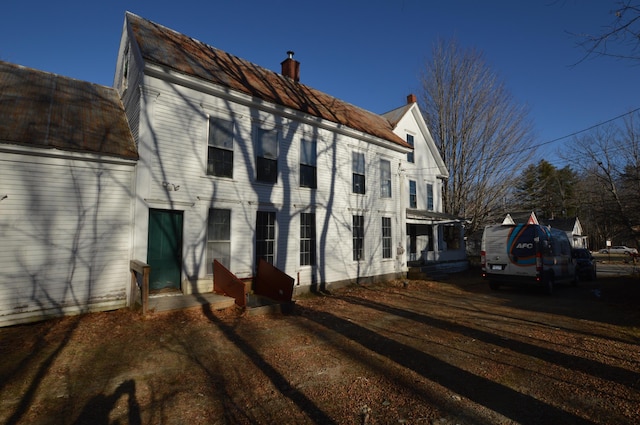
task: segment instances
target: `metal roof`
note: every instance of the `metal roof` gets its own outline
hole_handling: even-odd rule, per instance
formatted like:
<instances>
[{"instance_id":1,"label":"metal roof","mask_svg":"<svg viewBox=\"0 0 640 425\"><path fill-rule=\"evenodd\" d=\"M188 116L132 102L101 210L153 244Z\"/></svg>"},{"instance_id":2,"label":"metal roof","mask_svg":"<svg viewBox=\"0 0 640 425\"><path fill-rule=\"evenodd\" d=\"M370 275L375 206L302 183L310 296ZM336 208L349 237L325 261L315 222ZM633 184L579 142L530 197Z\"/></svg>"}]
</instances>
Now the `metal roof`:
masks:
<instances>
[{"instance_id":1,"label":"metal roof","mask_svg":"<svg viewBox=\"0 0 640 425\"><path fill-rule=\"evenodd\" d=\"M86 152L120 157L128 159L137 159L138 155L121 100L114 89L0 61L0 143L5 143L43 148L55 148L66 151Z\"/></svg>"},{"instance_id":2,"label":"metal roof","mask_svg":"<svg viewBox=\"0 0 640 425\"><path fill-rule=\"evenodd\" d=\"M413 104L407 104L385 113L381 115L395 128L404 115L408 112L412 105Z\"/></svg>"},{"instance_id":3,"label":"metal roof","mask_svg":"<svg viewBox=\"0 0 640 425\"><path fill-rule=\"evenodd\" d=\"M235 90L263 100L297 110L389 141L404 147L410 147L403 139L394 133L391 123L382 116L355 106L293 80L278 73L266 69L160 25L128 12L126 18L144 60L178 72L199 78L214 84Z\"/></svg>"}]
</instances>

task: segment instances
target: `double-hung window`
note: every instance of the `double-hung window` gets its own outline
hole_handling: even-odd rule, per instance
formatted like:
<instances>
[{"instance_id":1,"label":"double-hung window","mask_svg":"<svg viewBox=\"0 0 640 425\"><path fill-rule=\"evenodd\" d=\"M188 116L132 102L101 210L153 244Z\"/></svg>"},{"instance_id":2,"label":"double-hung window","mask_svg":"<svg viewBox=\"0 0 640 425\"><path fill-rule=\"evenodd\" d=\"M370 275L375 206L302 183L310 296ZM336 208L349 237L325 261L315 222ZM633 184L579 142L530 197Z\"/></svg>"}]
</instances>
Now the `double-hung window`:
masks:
<instances>
[{"instance_id":1,"label":"double-hung window","mask_svg":"<svg viewBox=\"0 0 640 425\"><path fill-rule=\"evenodd\" d=\"M317 187L317 151L316 142L312 140L302 139L300 145L300 187L315 188Z\"/></svg>"},{"instance_id":2,"label":"double-hung window","mask_svg":"<svg viewBox=\"0 0 640 425\"><path fill-rule=\"evenodd\" d=\"M417 200L416 185L416 181L410 180L409 181L409 207L412 208L417 208Z\"/></svg>"},{"instance_id":3,"label":"double-hung window","mask_svg":"<svg viewBox=\"0 0 640 425\"><path fill-rule=\"evenodd\" d=\"M278 157L278 130L267 130L259 128L258 127L256 137L256 154L257 158L256 165L256 179L262 182L273 183L277 182L278 169L277 165Z\"/></svg>"},{"instance_id":4,"label":"double-hung window","mask_svg":"<svg viewBox=\"0 0 640 425\"><path fill-rule=\"evenodd\" d=\"M433 211L434 209L434 201L433 184L429 183L427 185L427 210L429 211Z\"/></svg>"},{"instance_id":5,"label":"double-hung window","mask_svg":"<svg viewBox=\"0 0 640 425\"><path fill-rule=\"evenodd\" d=\"M208 217L207 236L207 270L208 274L212 274L212 266L213 260L217 260L227 268L230 268L231 227L231 211L227 209L210 209Z\"/></svg>"},{"instance_id":6,"label":"double-hung window","mask_svg":"<svg viewBox=\"0 0 640 425\"><path fill-rule=\"evenodd\" d=\"M271 264L274 264L275 256L275 212L262 211L258 211L256 221L256 268L260 258L264 259Z\"/></svg>"},{"instance_id":7,"label":"double-hung window","mask_svg":"<svg viewBox=\"0 0 640 425\"><path fill-rule=\"evenodd\" d=\"M382 159L380 162L380 173L381 189L380 196L383 198L389 198L392 196L391 187L391 168L390 161Z\"/></svg>"},{"instance_id":8,"label":"double-hung window","mask_svg":"<svg viewBox=\"0 0 640 425\"><path fill-rule=\"evenodd\" d=\"M311 265L315 265L316 250L315 247L316 242L315 221L315 213L300 213L300 266Z\"/></svg>"},{"instance_id":9,"label":"double-hung window","mask_svg":"<svg viewBox=\"0 0 640 425\"><path fill-rule=\"evenodd\" d=\"M356 152L352 152L352 171L353 175L352 182L352 192L359 194L365 194L365 160L364 153Z\"/></svg>"},{"instance_id":10,"label":"double-hung window","mask_svg":"<svg viewBox=\"0 0 640 425\"><path fill-rule=\"evenodd\" d=\"M233 178L233 166L234 154L233 150L234 128L234 122L232 121L211 117L209 121L208 152L207 165L207 175Z\"/></svg>"},{"instance_id":11,"label":"double-hung window","mask_svg":"<svg viewBox=\"0 0 640 425\"><path fill-rule=\"evenodd\" d=\"M410 134L407 134L406 136L406 140L409 145L413 148L414 146L414 136ZM414 151L412 150L411 152L407 153L407 161L411 163L414 163Z\"/></svg>"},{"instance_id":12,"label":"double-hung window","mask_svg":"<svg viewBox=\"0 0 640 425\"><path fill-rule=\"evenodd\" d=\"M382 217L382 256L385 260L392 257L392 245L391 222L391 218L387 217Z\"/></svg>"},{"instance_id":13,"label":"double-hung window","mask_svg":"<svg viewBox=\"0 0 640 425\"><path fill-rule=\"evenodd\" d=\"M362 260L364 255L364 216L358 215L354 215L353 218L352 234L353 248L353 260L358 261Z\"/></svg>"}]
</instances>

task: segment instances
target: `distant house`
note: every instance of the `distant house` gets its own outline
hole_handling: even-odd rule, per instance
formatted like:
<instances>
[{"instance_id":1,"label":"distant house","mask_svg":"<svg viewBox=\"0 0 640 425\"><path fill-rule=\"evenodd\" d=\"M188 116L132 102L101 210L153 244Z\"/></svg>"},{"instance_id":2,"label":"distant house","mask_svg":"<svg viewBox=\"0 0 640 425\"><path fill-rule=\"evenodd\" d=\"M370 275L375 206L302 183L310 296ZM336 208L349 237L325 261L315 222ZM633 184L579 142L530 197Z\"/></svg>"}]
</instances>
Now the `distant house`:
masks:
<instances>
[{"instance_id":1,"label":"distant house","mask_svg":"<svg viewBox=\"0 0 640 425\"><path fill-rule=\"evenodd\" d=\"M139 152L135 190L133 258L148 262L152 268L152 288L190 292L212 290L212 260L217 259L240 278L255 274L257 260L262 257L294 278L299 291L319 284L332 285L400 276L407 271L407 260L421 258L437 261L465 260L462 228L458 220L442 215L442 179L449 177L412 95L407 104L385 115L377 115L302 84L300 66L291 51L281 64L281 73L273 72L128 12L125 17L115 76L115 88L121 95Z\"/></svg>"},{"instance_id":2,"label":"distant house","mask_svg":"<svg viewBox=\"0 0 640 425\"><path fill-rule=\"evenodd\" d=\"M570 218L558 218L543 220L541 224L547 225L554 228L564 231L567 235L571 243L573 248L588 248L588 242L587 235L584 235L582 227L578 217L574 217Z\"/></svg>"},{"instance_id":3,"label":"distant house","mask_svg":"<svg viewBox=\"0 0 640 425\"><path fill-rule=\"evenodd\" d=\"M534 212L528 213L507 213L503 221L503 224L516 224L521 223L540 224L561 230L566 233L573 248L587 248L587 236L583 234L583 230L578 217L566 218L559 218L539 220Z\"/></svg>"},{"instance_id":4,"label":"distant house","mask_svg":"<svg viewBox=\"0 0 640 425\"><path fill-rule=\"evenodd\" d=\"M138 155L118 93L113 89L7 63L0 62L0 241L0 326L26 322L66 314L123 307L127 304L132 225L131 227L134 171Z\"/></svg>"}]
</instances>

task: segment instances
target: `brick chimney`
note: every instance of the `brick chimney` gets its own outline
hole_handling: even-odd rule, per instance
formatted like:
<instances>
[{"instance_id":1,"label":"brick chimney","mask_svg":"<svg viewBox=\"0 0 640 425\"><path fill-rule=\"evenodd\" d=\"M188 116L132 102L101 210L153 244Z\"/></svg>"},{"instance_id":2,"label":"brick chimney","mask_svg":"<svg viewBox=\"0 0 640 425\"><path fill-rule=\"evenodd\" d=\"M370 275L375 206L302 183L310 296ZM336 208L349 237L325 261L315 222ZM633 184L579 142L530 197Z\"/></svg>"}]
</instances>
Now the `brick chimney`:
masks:
<instances>
[{"instance_id":1,"label":"brick chimney","mask_svg":"<svg viewBox=\"0 0 640 425\"><path fill-rule=\"evenodd\" d=\"M415 103L417 102L417 98L416 95L412 94L409 94L407 97L407 104Z\"/></svg>"},{"instance_id":2,"label":"brick chimney","mask_svg":"<svg viewBox=\"0 0 640 425\"><path fill-rule=\"evenodd\" d=\"M283 75L292 79L296 82L299 82L300 78L300 63L293 59L294 51L287 51L288 58L281 62L282 70L282 75Z\"/></svg>"}]
</instances>

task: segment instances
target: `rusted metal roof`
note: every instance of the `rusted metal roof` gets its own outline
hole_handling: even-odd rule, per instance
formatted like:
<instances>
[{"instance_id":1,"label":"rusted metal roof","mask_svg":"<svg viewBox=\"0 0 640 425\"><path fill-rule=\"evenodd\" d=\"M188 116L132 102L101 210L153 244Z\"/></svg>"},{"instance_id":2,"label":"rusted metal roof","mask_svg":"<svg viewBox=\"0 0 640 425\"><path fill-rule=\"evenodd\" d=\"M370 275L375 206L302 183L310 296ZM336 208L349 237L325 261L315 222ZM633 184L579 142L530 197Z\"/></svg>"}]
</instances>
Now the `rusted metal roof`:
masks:
<instances>
[{"instance_id":1,"label":"rusted metal roof","mask_svg":"<svg viewBox=\"0 0 640 425\"><path fill-rule=\"evenodd\" d=\"M86 152L132 159L137 159L138 155L121 100L114 89L0 61L0 143L6 143L44 148L55 148L66 151Z\"/></svg>"},{"instance_id":2,"label":"rusted metal roof","mask_svg":"<svg viewBox=\"0 0 640 425\"><path fill-rule=\"evenodd\" d=\"M402 118L412 106L411 104L407 104L386 113L382 114L383 117L388 120L389 123L395 128L399 122Z\"/></svg>"},{"instance_id":3,"label":"rusted metal roof","mask_svg":"<svg viewBox=\"0 0 640 425\"><path fill-rule=\"evenodd\" d=\"M127 12L126 17L136 42L145 61L205 80L211 83L235 90L263 100L297 110L392 142L405 147L410 147L405 141L394 133L392 126L384 117L357 107L300 83L292 79L254 64L131 13Z\"/></svg>"}]
</instances>

